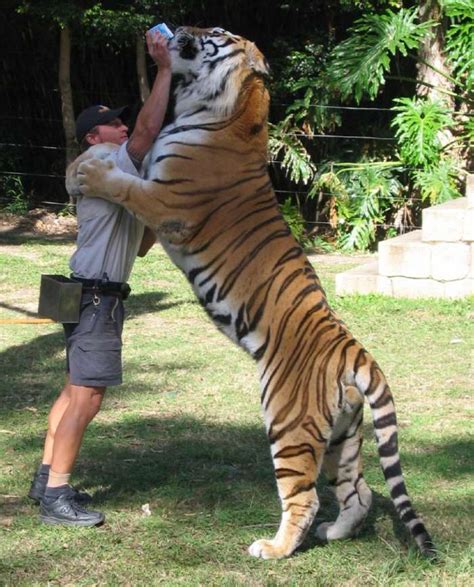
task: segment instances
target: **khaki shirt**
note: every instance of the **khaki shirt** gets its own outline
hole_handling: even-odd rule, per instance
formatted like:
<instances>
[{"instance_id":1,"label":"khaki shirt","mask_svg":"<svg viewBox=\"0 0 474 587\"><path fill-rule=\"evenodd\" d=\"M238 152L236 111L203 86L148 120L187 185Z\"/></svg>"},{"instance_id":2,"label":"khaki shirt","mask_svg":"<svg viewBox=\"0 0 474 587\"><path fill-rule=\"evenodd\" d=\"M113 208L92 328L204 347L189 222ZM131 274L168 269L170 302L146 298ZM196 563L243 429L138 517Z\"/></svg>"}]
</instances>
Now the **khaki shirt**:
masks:
<instances>
[{"instance_id":1,"label":"khaki shirt","mask_svg":"<svg viewBox=\"0 0 474 587\"><path fill-rule=\"evenodd\" d=\"M69 266L75 276L88 279L105 279L116 282L126 282L129 277L144 234L144 224L131 213L121 206L100 198L78 196L76 205L78 229L77 248L70 260ZM121 170L136 176L142 176L129 157L125 142L119 149L113 152L110 156Z\"/></svg>"}]
</instances>

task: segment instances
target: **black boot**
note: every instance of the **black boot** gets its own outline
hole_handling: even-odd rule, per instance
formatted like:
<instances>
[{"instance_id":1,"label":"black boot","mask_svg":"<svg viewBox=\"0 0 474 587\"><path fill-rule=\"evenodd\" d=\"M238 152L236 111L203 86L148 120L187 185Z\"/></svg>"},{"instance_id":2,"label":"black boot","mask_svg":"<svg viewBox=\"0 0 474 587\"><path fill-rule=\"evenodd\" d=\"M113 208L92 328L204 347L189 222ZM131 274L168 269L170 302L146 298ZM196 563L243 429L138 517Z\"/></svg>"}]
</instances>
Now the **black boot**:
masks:
<instances>
[{"instance_id":1,"label":"black boot","mask_svg":"<svg viewBox=\"0 0 474 587\"><path fill-rule=\"evenodd\" d=\"M43 464L36 472L33 478L28 495L32 500L39 504L43 498L49 475L49 467L48 471ZM73 487L70 489L75 493L74 498L77 503L82 504L88 503L92 501L92 497L87 493L79 491Z\"/></svg>"},{"instance_id":2,"label":"black boot","mask_svg":"<svg viewBox=\"0 0 474 587\"><path fill-rule=\"evenodd\" d=\"M55 525L64 525L84 527L89 526L96 526L102 524L106 518L102 512L92 511L87 511L76 502L74 493L68 485L57 490L58 495L54 497L44 496L40 503L40 518L42 522Z\"/></svg>"}]
</instances>

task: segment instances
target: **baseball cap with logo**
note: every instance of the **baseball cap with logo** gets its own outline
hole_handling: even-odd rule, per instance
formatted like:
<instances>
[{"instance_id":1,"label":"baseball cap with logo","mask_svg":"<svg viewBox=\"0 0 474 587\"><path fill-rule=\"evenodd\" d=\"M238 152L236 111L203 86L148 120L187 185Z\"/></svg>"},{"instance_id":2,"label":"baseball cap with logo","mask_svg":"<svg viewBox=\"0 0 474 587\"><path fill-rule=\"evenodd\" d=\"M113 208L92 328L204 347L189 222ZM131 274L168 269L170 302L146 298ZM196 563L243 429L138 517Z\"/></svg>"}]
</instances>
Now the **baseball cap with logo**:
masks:
<instances>
[{"instance_id":1,"label":"baseball cap with logo","mask_svg":"<svg viewBox=\"0 0 474 587\"><path fill-rule=\"evenodd\" d=\"M93 128L98 125L106 124L117 118L122 118L129 113L129 107L125 106L115 109L111 109L102 105L95 105L86 109L80 113L76 120L76 137L79 143L83 140L87 133Z\"/></svg>"}]
</instances>

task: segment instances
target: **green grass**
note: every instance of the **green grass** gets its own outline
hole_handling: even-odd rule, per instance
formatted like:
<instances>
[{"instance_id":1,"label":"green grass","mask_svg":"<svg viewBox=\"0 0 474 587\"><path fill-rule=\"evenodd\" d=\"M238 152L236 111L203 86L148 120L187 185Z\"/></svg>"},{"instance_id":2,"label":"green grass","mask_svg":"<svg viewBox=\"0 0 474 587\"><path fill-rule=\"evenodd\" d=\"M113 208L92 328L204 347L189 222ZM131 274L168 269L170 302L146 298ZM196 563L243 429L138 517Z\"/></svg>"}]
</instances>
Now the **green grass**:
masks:
<instances>
[{"instance_id":1,"label":"green grass","mask_svg":"<svg viewBox=\"0 0 474 587\"><path fill-rule=\"evenodd\" d=\"M300 551L286 561L260 561L248 556L245 550L254 539L274 535L280 512L269 453L260 413L258 384L254 362L216 331L192 296L189 286L158 246L136 264L124 338L125 384L109 390L102 410L89 427L75 471L73 482L94 493L96 506L107 514L107 523L100 529L74 529L42 526L37 518L37 508L25 498L33 470L40 457L48 410L64 379L63 335L60 325L0 325L0 585L365 585L472 585L472 441L469 415L472 386L472 301L396 300L378 296L334 298L334 273L357 263L357 258L344 266L334 264L330 255L316 267L335 309L361 341L373 353L389 378L398 409L402 461L410 494L440 550L440 562L433 566L420 559L394 514L378 464L368 416L364 449L365 475L374 492L374 506L358 539L322 545L311 534ZM73 248L71 243L21 239L0 248L0 318L12 318L36 311L40 273L68 273L67 262ZM322 480L319 520L333 518L336 508ZM148 504L152 515L145 515L141 506Z\"/></svg>"}]
</instances>

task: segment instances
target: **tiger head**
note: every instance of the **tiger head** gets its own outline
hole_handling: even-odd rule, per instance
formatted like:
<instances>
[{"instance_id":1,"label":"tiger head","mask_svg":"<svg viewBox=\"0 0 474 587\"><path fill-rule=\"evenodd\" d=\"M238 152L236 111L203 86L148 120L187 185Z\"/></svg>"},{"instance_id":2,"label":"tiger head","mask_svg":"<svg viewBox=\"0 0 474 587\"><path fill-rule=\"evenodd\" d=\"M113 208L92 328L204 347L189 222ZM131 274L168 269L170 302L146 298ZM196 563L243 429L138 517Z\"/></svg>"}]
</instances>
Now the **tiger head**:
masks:
<instances>
[{"instance_id":1,"label":"tiger head","mask_svg":"<svg viewBox=\"0 0 474 587\"><path fill-rule=\"evenodd\" d=\"M242 93L242 88L252 80L257 78L261 80L269 75L269 67L265 58L255 44L242 37L219 28L200 29L193 27L179 27L168 44L171 55L172 69L175 79L174 95L175 101L175 116L199 107L203 107L220 117L226 117L234 111Z\"/></svg>"}]
</instances>

